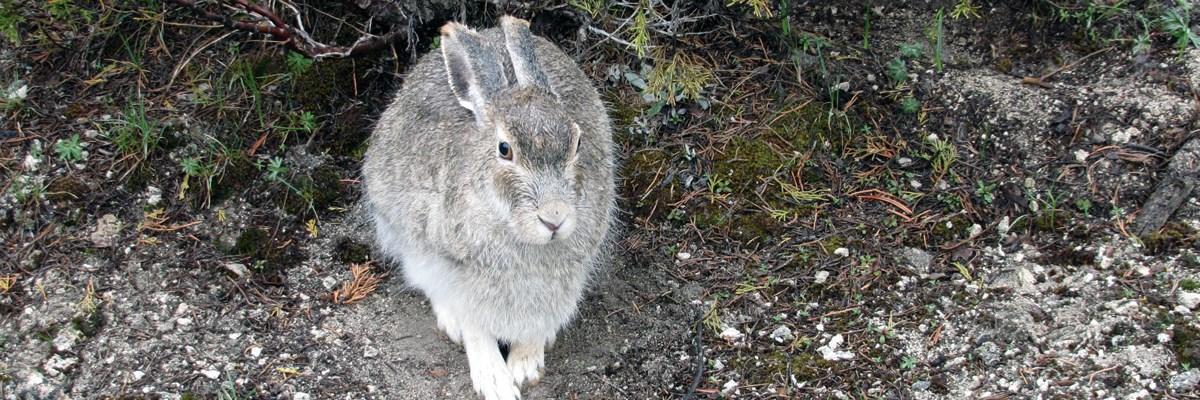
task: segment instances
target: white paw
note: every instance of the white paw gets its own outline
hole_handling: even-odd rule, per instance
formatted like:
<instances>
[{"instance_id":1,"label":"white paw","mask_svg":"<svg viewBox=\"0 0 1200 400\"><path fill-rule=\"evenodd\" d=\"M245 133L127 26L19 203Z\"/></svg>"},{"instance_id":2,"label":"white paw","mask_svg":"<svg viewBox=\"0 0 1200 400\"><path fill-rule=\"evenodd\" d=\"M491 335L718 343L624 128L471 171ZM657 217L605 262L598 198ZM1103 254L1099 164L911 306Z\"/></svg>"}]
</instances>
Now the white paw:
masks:
<instances>
[{"instance_id":1,"label":"white paw","mask_svg":"<svg viewBox=\"0 0 1200 400\"><path fill-rule=\"evenodd\" d=\"M544 369L544 356L545 346L541 343L528 342L511 345L507 359L507 366L513 377L517 385L536 385L543 375Z\"/></svg>"},{"instance_id":2,"label":"white paw","mask_svg":"<svg viewBox=\"0 0 1200 400\"><path fill-rule=\"evenodd\" d=\"M448 311L444 308L434 305L433 310L437 320L438 328L453 342L457 344L462 344L462 339L463 335L461 326L456 318Z\"/></svg>"},{"instance_id":3,"label":"white paw","mask_svg":"<svg viewBox=\"0 0 1200 400\"><path fill-rule=\"evenodd\" d=\"M468 334L464 339L464 347L467 354L472 381L475 391L483 398L487 400L515 400L521 398L518 386L501 355L495 338L484 335L479 336Z\"/></svg>"}]
</instances>

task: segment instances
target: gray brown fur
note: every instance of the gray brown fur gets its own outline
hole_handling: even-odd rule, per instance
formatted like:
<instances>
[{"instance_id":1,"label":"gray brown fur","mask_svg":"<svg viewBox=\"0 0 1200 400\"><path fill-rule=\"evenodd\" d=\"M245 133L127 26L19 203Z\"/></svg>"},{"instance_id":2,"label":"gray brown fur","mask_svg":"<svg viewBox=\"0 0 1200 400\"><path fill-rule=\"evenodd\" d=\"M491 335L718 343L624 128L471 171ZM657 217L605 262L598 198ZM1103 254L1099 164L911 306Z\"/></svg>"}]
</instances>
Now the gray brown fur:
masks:
<instances>
[{"instance_id":1,"label":"gray brown fur","mask_svg":"<svg viewBox=\"0 0 1200 400\"><path fill-rule=\"evenodd\" d=\"M516 387L539 379L543 350L575 313L584 288L608 236L614 215L614 160L610 121L594 87L570 58L550 42L530 35L527 22L505 17L501 27L476 32L452 22L443 28L442 50L429 53L412 68L396 98L379 120L365 157L364 174L367 201L382 254L401 262L407 282L427 294L442 329L465 345L476 390L487 399L520 398ZM517 361L510 351L507 371L502 371L486 342L513 343ZM498 141L508 139L514 161L508 162L498 155ZM577 134L580 145L572 159Z\"/></svg>"}]
</instances>

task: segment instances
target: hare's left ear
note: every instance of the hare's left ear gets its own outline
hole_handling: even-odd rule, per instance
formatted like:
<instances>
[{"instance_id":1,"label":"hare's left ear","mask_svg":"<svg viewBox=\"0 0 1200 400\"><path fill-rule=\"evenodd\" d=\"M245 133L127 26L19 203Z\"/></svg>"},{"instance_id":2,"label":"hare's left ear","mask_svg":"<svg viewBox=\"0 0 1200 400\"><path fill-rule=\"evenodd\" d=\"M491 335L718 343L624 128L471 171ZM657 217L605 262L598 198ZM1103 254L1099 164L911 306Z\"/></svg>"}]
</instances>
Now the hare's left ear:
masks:
<instances>
[{"instance_id":1,"label":"hare's left ear","mask_svg":"<svg viewBox=\"0 0 1200 400\"><path fill-rule=\"evenodd\" d=\"M441 27L441 45L449 87L461 105L475 114L477 121L483 121L484 110L490 103L494 94L503 88L503 70L497 56L485 47L479 34L463 25L451 22Z\"/></svg>"},{"instance_id":2,"label":"hare's left ear","mask_svg":"<svg viewBox=\"0 0 1200 400\"><path fill-rule=\"evenodd\" d=\"M543 90L548 94L553 92L538 60L532 35L529 28L529 22L521 19L505 15L501 20L501 24L505 39L505 45L513 66L518 86L529 87L535 87Z\"/></svg>"}]
</instances>

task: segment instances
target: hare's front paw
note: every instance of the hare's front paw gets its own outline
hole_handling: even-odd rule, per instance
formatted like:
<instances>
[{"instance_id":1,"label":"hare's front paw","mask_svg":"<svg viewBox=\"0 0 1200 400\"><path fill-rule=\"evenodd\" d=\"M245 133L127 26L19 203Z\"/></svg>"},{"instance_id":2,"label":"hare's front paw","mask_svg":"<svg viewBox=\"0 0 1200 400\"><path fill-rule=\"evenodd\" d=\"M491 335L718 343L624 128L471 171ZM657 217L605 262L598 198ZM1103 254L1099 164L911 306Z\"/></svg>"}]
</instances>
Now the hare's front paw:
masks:
<instances>
[{"instance_id":1,"label":"hare's front paw","mask_svg":"<svg viewBox=\"0 0 1200 400\"><path fill-rule=\"evenodd\" d=\"M457 344L462 344L462 329L457 318L450 312L446 308L433 305L433 310L437 320L438 328L453 342Z\"/></svg>"},{"instance_id":2,"label":"hare's front paw","mask_svg":"<svg viewBox=\"0 0 1200 400\"><path fill-rule=\"evenodd\" d=\"M486 400L515 400L521 398L517 383L501 355L495 338L485 335L475 335L465 331L464 346L467 354L472 381L475 391Z\"/></svg>"},{"instance_id":3,"label":"hare's front paw","mask_svg":"<svg viewBox=\"0 0 1200 400\"><path fill-rule=\"evenodd\" d=\"M507 365L514 379L518 385L536 385L544 373L544 356L545 346L544 342L527 342L511 345L507 360Z\"/></svg>"}]
</instances>

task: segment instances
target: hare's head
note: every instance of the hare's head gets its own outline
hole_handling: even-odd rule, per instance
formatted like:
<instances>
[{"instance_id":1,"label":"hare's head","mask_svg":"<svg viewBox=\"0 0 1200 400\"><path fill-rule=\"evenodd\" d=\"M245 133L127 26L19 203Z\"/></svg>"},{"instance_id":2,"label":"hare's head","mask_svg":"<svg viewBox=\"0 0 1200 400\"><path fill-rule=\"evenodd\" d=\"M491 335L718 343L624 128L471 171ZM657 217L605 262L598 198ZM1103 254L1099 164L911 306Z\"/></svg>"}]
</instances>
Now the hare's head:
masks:
<instances>
[{"instance_id":1,"label":"hare's head","mask_svg":"<svg viewBox=\"0 0 1200 400\"><path fill-rule=\"evenodd\" d=\"M494 194L494 210L504 213L515 236L525 243L546 244L565 239L574 231L583 183L578 154L583 133L570 114L597 110L566 110L560 102L535 54L535 47L527 21L504 16L502 23L503 44L491 45L475 31L456 23L449 23L441 29L441 47L450 88L461 106L474 114L476 128L463 134L474 135L463 141L478 144L471 150L487 156L491 166Z\"/></svg>"}]
</instances>

